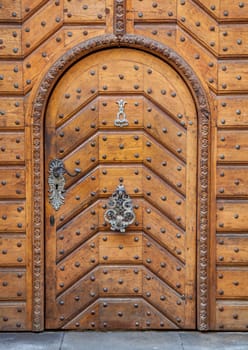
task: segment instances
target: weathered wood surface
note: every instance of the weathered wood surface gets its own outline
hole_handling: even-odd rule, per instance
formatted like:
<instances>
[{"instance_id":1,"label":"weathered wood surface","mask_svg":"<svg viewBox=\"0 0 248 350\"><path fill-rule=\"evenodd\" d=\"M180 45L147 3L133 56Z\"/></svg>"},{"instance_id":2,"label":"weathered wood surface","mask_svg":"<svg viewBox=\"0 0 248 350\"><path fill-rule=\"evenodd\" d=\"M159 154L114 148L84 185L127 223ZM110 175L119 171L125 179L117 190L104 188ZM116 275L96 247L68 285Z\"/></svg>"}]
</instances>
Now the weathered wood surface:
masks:
<instances>
[{"instance_id":1,"label":"weathered wood surface","mask_svg":"<svg viewBox=\"0 0 248 350\"><path fill-rule=\"evenodd\" d=\"M42 330L42 286L33 281L43 274L44 256L37 257L43 242L34 244L32 226L35 211L44 209L32 208L32 200L35 189L31 186L34 173L38 171L31 168L31 161L36 155L31 153L31 134L33 119L31 108L34 102L34 93L45 74L58 58L80 43L105 34L129 34L142 35L172 48L191 66L204 87L211 106L211 161L207 170L210 174L211 204L209 211L211 224L209 233L210 251L208 264L211 284L206 293L209 305L208 324L212 330L245 330L247 326L247 295L240 285L225 288L226 294L218 295L218 268L233 269L240 275L247 267L247 234L248 230L247 191L247 122L248 2L235 0L187 0L151 1L83 0L2 0L0 8L0 234L1 249L0 268L3 273L15 274L17 270L25 269L26 277L22 279L23 294L20 300L16 300L17 284L10 285L10 293L0 292L0 300L4 294L4 300L0 302L0 330ZM50 100L54 115L45 114L48 131L56 122L56 146L47 147L47 152L64 159L67 169L72 173L76 166L82 168L82 173L73 179L66 176L68 190L66 200L70 207L65 207L55 216L59 224L54 239L57 249L54 255L54 261L63 259L60 251L67 255L82 246L99 231L101 236L107 229L102 218L106 201L120 177L124 177L127 190L135 199L137 222L130 227L133 233L148 236L182 264L187 263L187 248L194 249L195 226L188 219L187 188L192 187L190 198L195 198L196 188L187 175L187 164L194 162L196 145L189 142L196 135L189 135L193 129L188 123L194 115L195 109L190 91L171 67L166 67L166 78L162 77L163 68L153 62L152 55L145 63L145 68L136 69L127 52L119 58L119 64L114 66L110 51L108 69L90 59L87 67L84 59L78 75L76 66L58 84ZM149 297L136 296L138 308L133 308L124 300L119 302L128 322L121 316L114 316L119 306L110 298L110 308L105 308L102 295L85 300L85 304L93 304L80 315L68 323L63 328L172 328L194 324L195 315L185 311L184 300L181 305L160 300L159 290L163 296L169 287L161 282L157 287L156 272L150 280L143 279L144 294L151 291L157 304L150 306ZM116 100L119 95L125 96L129 125L123 135L114 132L111 123L116 114ZM188 241L184 233L192 227L192 241ZM171 191L167 201L161 200L165 189ZM181 324L177 323L176 318L168 319L167 308L170 314L181 319ZM195 295L193 301L187 300L190 309L194 309ZM40 203L48 197L46 189ZM196 265L188 267L191 272L196 270ZM60 320L57 327L62 327L66 323ZM101 140L106 135L111 142ZM80 187L80 199L75 198ZM35 222L37 230L43 225ZM76 214L69 208L75 205ZM79 226L82 219L86 226ZM118 147L124 143L124 150ZM197 253L192 249L192 257ZM141 138L134 140L135 135Z\"/></svg>"}]
</instances>

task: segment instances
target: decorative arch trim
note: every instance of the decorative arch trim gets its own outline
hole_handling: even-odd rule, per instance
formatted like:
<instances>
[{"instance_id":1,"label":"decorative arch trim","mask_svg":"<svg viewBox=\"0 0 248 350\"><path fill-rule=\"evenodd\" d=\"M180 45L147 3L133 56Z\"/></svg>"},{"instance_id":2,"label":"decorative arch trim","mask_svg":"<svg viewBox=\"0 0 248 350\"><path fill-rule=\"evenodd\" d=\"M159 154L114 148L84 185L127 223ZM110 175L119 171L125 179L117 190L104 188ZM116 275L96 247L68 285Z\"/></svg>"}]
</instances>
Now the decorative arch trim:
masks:
<instances>
[{"instance_id":1,"label":"decorative arch trim","mask_svg":"<svg viewBox=\"0 0 248 350\"><path fill-rule=\"evenodd\" d=\"M109 49L113 47L129 47L139 49L148 52L159 57L163 60L171 65L180 74L187 84L192 93L197 107L198 117L198 196L197 229L199 242L197 250L197 263L198 269L197 273L198 303L198 329L203 331L209 329L209 307L208 292L209 276L208 272L209 258L208 248L209 242L209 153L210 111L206 94L197 76L187 62L173 50L165 45L156 41L142 36L125 34L124 36L106 35L93 38L79 44L67 52L51 66L41 81L35 94L32 111L32 128L31 132L32 142L32 201L31 206L32 210L33 264L33 331L43 331L44 323L44 219L44 204L43 197L44 191L43 168L43 121L47 103L51 91L53 87L69 66L73 65L78 60L91 53L104 49Z\"/></svg>"}]
</instances>

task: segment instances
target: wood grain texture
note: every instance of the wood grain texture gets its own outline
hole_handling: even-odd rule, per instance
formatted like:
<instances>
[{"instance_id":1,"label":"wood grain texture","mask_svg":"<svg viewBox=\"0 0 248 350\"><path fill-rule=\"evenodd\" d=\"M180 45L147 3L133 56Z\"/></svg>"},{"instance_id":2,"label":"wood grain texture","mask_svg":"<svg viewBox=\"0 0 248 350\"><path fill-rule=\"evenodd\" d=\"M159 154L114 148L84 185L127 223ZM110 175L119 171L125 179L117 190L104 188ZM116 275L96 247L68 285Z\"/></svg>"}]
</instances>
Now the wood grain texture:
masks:
<instances>
[{"instance_id":1,"label":"wood grain texture","mask_svg":"<svg viewBox=\"0 0 248 350\"><path fill-rule=\"evenodd\" d=\"M186 81L191 93L184 89L180 79L172 86L169 82L161 83L160 71L149 73L144 68L145 89L141 96L141 72L132 67L137 63L123 64L116 76L113 62L108 63L108 69L103 70L101 65L92 76L88 65L71 81L67 75L67 87L52 101L58 106L57 115L59 146L56 154L64 160L68 170L73 171L79 161L83 176L93 171L99 159L99 139L107 132L111 132L111 120L116 114L115 96L110 95L111 91L128 91L126 110L129 120L128 130L134 134L139 128L146 128L146 136L142 140L142 159L133 159L140 166L143 158L147 169L164 181L183 197L190 182L185 165L190 144L185 145L191 114L187 104L193 93L199 113L199 121L205 112L210 115L213 137L217 134L217 147L211 146L211 162L207 162L208 134L206 119L198 134L203 136L199 142L199 181L202 185L199 191L200 245L198 257L199 265L199 329L245 330L247 317L246 296L240 296L238 289L232 289L232 301L223 299L228 311L221 313L216 306L218 270L215 264L241 270L248 265L245 256L247 248L246 177L247 160L246 153L247 113L247 1L214 0L172 1L142 1L103 0L96 2L44 0L2 0L0 11L0 115L1 149L0 190L0 231L9 253L3 256L3 269L14 269L14 260L18 258L17 235L23 235L23 251L27 252L27 260L23 260L23 265L27 270L27 305L23 300L22 312L17 313L11 298L0 305L0 313L9 313L9 321L0 321L0 328L4 330L42 329L43 237L43 138L42 114L54 83L68 66L93 51L114 46L130 47L151 52L168 61ZM58 216L58 244L57 257L61 259L60 251L65 250L67 254L81 245L95 233L95 226L100 225L101 232L107 231L103 221L89 212L93 209L103 215L105 200L114 187L111 180L104 186L106 176L100 173L105 169L116 182L120 177L103 158L104 166L96 170L100 178L99 193L103 198L99 201L89 197L85 202L73 198L80 182L79 177L73 180L66 178L72 194L71 200L79 204L76 210L90 204L86 217L87 225L78 236L80 217L76 220L71 212ZM151 216L151 224L142 218L143 205L141 195L144 191L137 176L131 186L131 171L144 171L134 167L122 175L136 201L138 222L131 227L134 232L139 231L144 224L148 234L172 254L189 246L184 240L184 227L177 226L172 216L166 220ZM64 328L106 328L104 318L92 325L92 310L98 316L102 301L94 301L92 306ZM208 241L217 242L217 249L208 258ZM132 328L151 327L140 321L133 321ZM159 121L164 126L155 130L154 121L166 114L166 118ZM71 234L76 243L65 245L60 237L64 230L65 235L64 242L71 242ZM212 204L208 208L208 185L211 189ZM25 214L16 212L19 204L26 209ZM71 145L75 138L77 146L71 154ZM208 278L208 265L212 269L210 285ZM240 310L237 318L233 318L233 309ZM158 209L154 200L151 215ZM207 97L212 113L203 101ZM159 231L167 227L168 237ZM208 212L211 220L211 230L208 229ZM66 110L67 102L76 108ZM181 120L177 116L177 107L183 116ZM93 188L98 186L94 180L89 180ZM178 166L182 166L181 173L173 170ZM72 117L76 124L66 125ZM220 238L225 240L224 246L218 244ZM185 181L178 180L185 171ZM177 257L183 262L184 253ZM198 81L202 84L204 92L199 88ZM167 321L160 321L169 326L173 325ZM219 261L218 256L224 256L224 261ZM176 204L171 210L176 210L180 205ZM97 129L103 134L94 135ZM152 74L155 80L151 87ZM63 110L66 116L59 117ZM85 112L85 106L89 106L89 111ZM21 135L21 142L15 142ZM217 202L217 223L215 206ZM82 87L81 78L86 82ZM97 115L105 115L102 120ZM64 138L59 135L65 131ZM153 158L151 163L145 159ZM108 324L113 325L115 318ZM178 96L172 97L173 91Z\"/></svg>"},{"instance_id":2,"label":"wood grain texture","mask_svg":"<svg viewBox=\"0 0 248 350\"><path fill-rule=\"evenodd\" d=\"M47 273L46 286L47 313L46 328L74 328L73 320L78 319L96 299L113 297L120 302L110 300L109 305L114 310L122 305L121 298L125 295L127 299L123 305L125 317L118 319L108 313L104 316L104 327L99 314L92 321L97 327L114 329L127 326L134 298L143 294L144 275L140 272L151 270L161 290L167 289L168 303L175 305L175 298L190 294L193 302L184 306L176 318L170 314L174 306L160 309L160 304L155 302L156 294L145 291L149 308L157 307L156 313L162 317L161 323L151 323L150 328L191 328L195 326L195 318L191 316L195 311L195 261L190 252L195 250L195 216L190 214L186 220L186 213L195 213L196 200L195 193L190 188L195 188L196 170L195 107L187 88L179 76L167 65L147 54L127 49L114 49L103 54L97 53L80 61L68 71L55 88L48 105L46 136L46 175L48 170L48 162L55 157L65 160L71 172L76 165L84 166L82 172L71 180L66 174L65 204L56 212L46 199L46 229L48 233L46 239ZM132 199L136 218L125 233L112 232L103 217L108 205L108 200L119 183L124 183L127 192ZM84 101L75 109L75 98L90 76L99 88L100 95ZM119 127L114 124L118 111L118 101L121 97L127 105L120 117L126 113L129 127ZM160 151L161 168L156 152L149 153L155 143ZM136 323L140 324L142 307L135 313ZM153 235L150 221L151 207L154 207ZM78 69L88 72L78 81ZM56 104L56 96L62 96L63 106ZM70 80L70 94L63 93ZM157 113L150 118L145 115L153 110ZM171 242L166 245L166 228ZM74 158L77 153L84 155L84 159ZM158 227L164 218L167 227ZM52 215L56 222L52 226L49 219ZM187 102L183 104L181 96L187 97ZM180 244L182 233L186 244ZM173 138L177 137L177 144L172 143ZM81 280L85 290L80 291ZM171 171L168 175L166 160ZM166 300L165 296L161 294L161 301ZM166 101L161 97L167 94ZM166 86L167 93L161 89ZM159 239L157 230L162 234ZM155 86L154 91L148 86ZM149 94L153 102L149 102Z\"/></svg>"}]
</instances>

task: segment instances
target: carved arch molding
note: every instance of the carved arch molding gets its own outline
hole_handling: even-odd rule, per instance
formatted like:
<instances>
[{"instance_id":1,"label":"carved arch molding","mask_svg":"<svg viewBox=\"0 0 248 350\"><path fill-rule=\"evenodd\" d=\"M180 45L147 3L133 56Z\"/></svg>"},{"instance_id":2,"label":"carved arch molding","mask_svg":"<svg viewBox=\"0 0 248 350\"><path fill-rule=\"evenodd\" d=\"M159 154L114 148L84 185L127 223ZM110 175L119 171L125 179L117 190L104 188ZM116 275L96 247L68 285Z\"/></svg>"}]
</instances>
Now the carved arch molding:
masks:
<instances>
[{"instance_id":1,"label":"carved arch molding","mask_svg":"<svg viewBox=\"0 0 248 350\"><path fill-rule=\"evenodd\" d=\"M47 103L51 91L53 87L66 70L77 61L85 56L98 50L116 47L129 47L142 50L150 53L160 58L171 65L183 78L191 91L196 104L198 117L198 210L197 227L199 244L197 249L198 313L198 329L203 331L208 329L209 316L208 289L209 278L208 273L209 258L208 253L209 230L209 151L210 111L205 91L196 75L189 65L172 49L156 41L141 36L127 35L120 37L109 35L99 36L79 44L66 53L52 65L40 83L33 99L32 120L32 212L33 264L33 331L43 331L44 317L44 223L44 208L43 197L44 191L43 168L43 137L44 117Z\"/></svg>"}]
</instances>

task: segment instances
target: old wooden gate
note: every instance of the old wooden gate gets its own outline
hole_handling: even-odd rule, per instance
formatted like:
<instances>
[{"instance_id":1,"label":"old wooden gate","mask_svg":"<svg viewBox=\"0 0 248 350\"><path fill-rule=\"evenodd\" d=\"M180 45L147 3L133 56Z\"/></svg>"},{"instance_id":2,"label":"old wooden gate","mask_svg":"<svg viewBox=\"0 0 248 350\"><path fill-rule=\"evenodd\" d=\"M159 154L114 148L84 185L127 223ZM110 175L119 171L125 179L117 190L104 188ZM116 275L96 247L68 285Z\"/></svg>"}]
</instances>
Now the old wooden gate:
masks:
<instances>
[{"instance_id":1,"label":"old wooden gate","mask_svg":"<svg viewBox=\"0 0 248 350\"><path fill-rule=\"evenodd\" d=\"M45 247L46 269L46 328L83 329L170 329L183 328L192 329L196 327L196 214L197 122L195 105L187 85L171 66L148 53L133 49L116 48L95 53L81 60L66 72L55 87L48 104L45 120L45 151L46 243ZM123 214L122 199L123 195L131 197L126 209L129 215ZM111 216L106 212L111 209Z\"/></svg>"}]
</instances>

